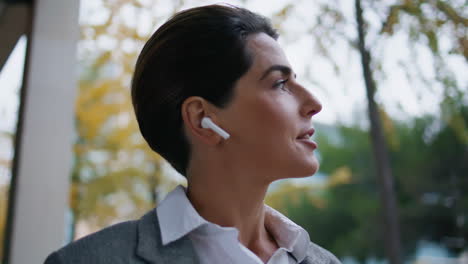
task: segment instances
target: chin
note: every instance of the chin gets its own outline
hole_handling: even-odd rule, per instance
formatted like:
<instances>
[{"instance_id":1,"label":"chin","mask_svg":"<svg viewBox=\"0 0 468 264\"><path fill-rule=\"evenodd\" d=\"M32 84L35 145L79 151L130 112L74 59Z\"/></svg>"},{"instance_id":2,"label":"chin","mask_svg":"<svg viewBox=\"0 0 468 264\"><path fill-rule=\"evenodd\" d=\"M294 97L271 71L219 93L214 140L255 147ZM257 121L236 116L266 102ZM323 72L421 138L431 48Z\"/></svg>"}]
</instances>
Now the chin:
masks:
<instances>
[{"instance_id":1,"label":"chin","mask_svg":"<svg viewBox=\"0 0 468 264\"><path fill-rule=\"evenodd\" d=\"M320 166L319 162L315 156L310 156L307 158L288 160L289 161L286 163L281 162L275 163L272 164L279 164L277 163L284 165L281 167L276 167L273 172L267 173L273 177L269 180L274 181L282 179L295 178L304 178L313 176L318 170Z\"/></svg>"},{"instance_id":2,"label":"chin","mask_svg":"<svg viewBox=\"0 0 468 264\"><path fill-rule=\"evenodd\" d=\"M296 163L289 166L288 165L289 169L285 168L287 172L283 174L282 175L284 176L279 178L281 179L294 178L304 178L313 176L318 170L319 168L319 164L318 160L314 157L311 159L304 161L299 164ZM277 180L279 179L274 179Z\"/></svg>"},{"instance_id":3,"label":"chin","mask_svg":"<svg viewBox=\"0 0 468 264\"><path fill-rule=\"evenodd\" d=\"M300 175L294 178L308 177L313 176L318 170L320 166L320 165L316 157L312 157L312 159L307 161L305 165L304 163L301 167L304 169L298 174Z\"/></svg>"}]
</instances>

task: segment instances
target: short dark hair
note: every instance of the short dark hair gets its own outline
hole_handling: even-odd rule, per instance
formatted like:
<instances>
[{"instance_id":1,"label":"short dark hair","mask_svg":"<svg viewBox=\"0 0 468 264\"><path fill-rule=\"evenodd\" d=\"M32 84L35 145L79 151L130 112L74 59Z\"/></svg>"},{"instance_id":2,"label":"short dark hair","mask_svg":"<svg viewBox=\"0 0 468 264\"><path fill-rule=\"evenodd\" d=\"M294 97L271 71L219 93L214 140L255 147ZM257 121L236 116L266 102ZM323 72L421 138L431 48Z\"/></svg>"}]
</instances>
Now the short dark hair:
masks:
<instances>
[{"instance_id":1,"label":"short dark hair","mask_svg":"<svg viewBox=\"0 0 468 264\"><path fill-rule=\"evenodd\" d=\"M248 71L253 61L252 55L248 51L246 47L248 36L255 33L265 33L276 40L279 36L268 19L246 9L229 5L210 5L190 9L177 13L158 29L145 44L136 62L131 91L133 105L141 133L151 148L163 157L181 174L185 176L190 156L190 147L183 131L183 123L181 113L181 106L185 99L191 96L200 96L219 108L227 106L232 97L234 85L239 78Z\"/></svg>"}]
</instances>

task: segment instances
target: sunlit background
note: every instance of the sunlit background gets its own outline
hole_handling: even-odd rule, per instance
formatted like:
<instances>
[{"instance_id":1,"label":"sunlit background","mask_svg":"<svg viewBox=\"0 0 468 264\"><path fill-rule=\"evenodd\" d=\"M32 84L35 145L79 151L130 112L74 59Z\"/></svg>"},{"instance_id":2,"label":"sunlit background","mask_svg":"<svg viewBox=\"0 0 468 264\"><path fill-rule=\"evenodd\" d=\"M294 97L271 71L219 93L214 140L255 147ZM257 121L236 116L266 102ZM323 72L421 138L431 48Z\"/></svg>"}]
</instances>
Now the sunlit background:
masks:
<instances>
[{"instance_id":1,"label":"sunlit background","mask_svg":"<svg viewBox=\"0 0 468 264\"><path fill-rule=\"evenodd\" d=\"M376 100L389 152L394 181L395 199L399 214L402 253L405 263L467 263L468 249L468 77L467 2L463 0L435 1L413 0L363 1L367 45L372 59L371 67L377 88ZM386 263L384 225L375 161L369 131L368 104L359 51L354 1L342 0L276 0L228 1L269 17L280 33L279 41L285 50L301 82L323 102L323 111L315 117L316 138L321 165L320 172L313 177L275 182L269 190L266 203L281 211L309 232L311 240L333 252L345 263ZM152 208L177 185L187 183L163 159L149 149L139 133L130 102L129 88L135 60L145 41L155 29L177 11L196 6L220 2L193 0L81 0L80 19L80 40L77 47L78 75L73 169L71 175L68 223L69 240L76 239L114 223L137 218ZM0 237L4 233L15 136L27 39L22 37L0 73Z\"/></svg>"}]
</instances>

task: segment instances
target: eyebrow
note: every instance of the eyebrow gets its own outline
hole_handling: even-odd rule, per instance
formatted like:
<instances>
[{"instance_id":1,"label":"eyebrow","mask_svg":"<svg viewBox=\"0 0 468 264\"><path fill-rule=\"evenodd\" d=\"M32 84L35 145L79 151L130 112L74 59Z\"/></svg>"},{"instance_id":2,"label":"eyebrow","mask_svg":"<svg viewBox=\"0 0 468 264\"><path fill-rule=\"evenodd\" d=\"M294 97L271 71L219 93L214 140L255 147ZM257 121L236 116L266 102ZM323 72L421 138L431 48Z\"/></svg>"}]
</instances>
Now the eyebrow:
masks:
<instances>
[{"instance_id":1,"label":"eyebrow","mask_svg":"<svg viewBox=\"0 0 468 264\"><path fill-rule=\"evenodd\" d=\"M262 80L272 72L275 71L279 71L283 74L285 75L289 75L292 73L292 69L290 67L283 65L272 65L264 72L262 76L259 80L261 81Z\"/></svg>"}]
</instances>

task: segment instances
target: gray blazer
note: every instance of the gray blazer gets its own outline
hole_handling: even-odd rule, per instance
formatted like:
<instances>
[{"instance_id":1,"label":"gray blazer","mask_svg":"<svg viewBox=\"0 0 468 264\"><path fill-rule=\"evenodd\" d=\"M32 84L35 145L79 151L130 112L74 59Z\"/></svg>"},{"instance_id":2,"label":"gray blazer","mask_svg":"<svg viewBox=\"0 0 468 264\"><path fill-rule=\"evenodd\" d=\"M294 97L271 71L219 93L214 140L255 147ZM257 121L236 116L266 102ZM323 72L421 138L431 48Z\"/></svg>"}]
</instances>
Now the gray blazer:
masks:
<instances>
[{"instance_id":1,"label":"gray blazer","mask_svg":"<svg viewBox=\"0 0 468 264\"><path fill-rule=\"evenodd\" d=\"M199 263L197 256L190 239L186 236L165 246L162 245L158 220L156 210L152 210L138 220L126 222L114 225L76 241L50 254L44 264L62 264L66 263L81 264L156 264L175 263L192 264ZM326 250L311 242L306 258L300 264L340 264L340 262L336 257Z\"/></svg>"}]
</instances>

